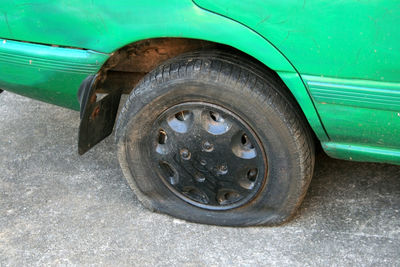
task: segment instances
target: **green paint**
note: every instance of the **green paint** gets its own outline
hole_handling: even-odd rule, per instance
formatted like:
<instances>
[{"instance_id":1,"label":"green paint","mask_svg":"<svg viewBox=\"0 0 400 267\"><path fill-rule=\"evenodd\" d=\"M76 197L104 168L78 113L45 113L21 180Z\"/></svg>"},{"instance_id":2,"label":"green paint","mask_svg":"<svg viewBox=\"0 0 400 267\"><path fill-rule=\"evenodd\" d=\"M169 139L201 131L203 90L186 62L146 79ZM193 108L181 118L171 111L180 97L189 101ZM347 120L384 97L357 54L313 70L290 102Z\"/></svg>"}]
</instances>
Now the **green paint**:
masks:
<instances>
[{"instance_id":1,"label":"green paint","mask_svg":"<svg viewBox=\"0 0 400 267\"><path fill-rule=\"evenodd\" d=\"M79 110L79 104L77 100L77 90L84 78L91 74L95 74L108 57L108 55L91 51L56 47L33 44L0 39L0 88L33 98L77 110Z\"/></svg>"},{"instance_id":2,"label":"green paint","mask_svg":"<svg viewBox=\"0 0 400 267\"><path fill-rule=\"evenodd\" d=\"M311 126L329 154L338 158L399 163L400 142L397 137L400 130L400 55L399 51L400 33L395 26L400 19L400 3L394 0L370 1L366 3L355 0L340 1L302 0L273 1L269 0L234 1L228 0L194 0L198 6L189 0L149 1L66 0L0 1L0 37L9 40L0 43L0 88L69 108L78 109L76 94L81 82L87 75L97 72L111 53L126 45L143 39L163 37L179 37L201 39L229 45L249 54L277 72L296 98ZM86 50L17 42L8 39L81 48Z\"/></svg>"},{"instance_id":3,"label":"green paint","mask_svg":"<svg viewBox=\"0 0 400 267\"><path fill-rule=\"evenodd\" d=\"M130 1L82 0L38 0L34 3L21 0L17 0L10 2L6 1L0 2L0 11L7 14L7 21L0 19L0 36L4 38L23 40L40 43L46 43L90 49L103 52L110 53L130 43L144 39L162 37L181 37L207 40L230 45L256 58L278 73L282 73L281 77L298 98L298 100L314 131L321 140L327 140L327 137L305 87L299 75L287 59L272 45L261 36L247 27L229 19L197 7L192 1L187 0L151 1L134 4ZM54 99L53 103L66 106L65 102L78 104L75 97L78 87L74 85L64 89L71 92L68 97L75 96L64 100L60 98ZM26 95L30 88L19 87L18 93ZM47 91L37 92L36 98L43 98Z\"/></svg>"},{"instance_id":4,"label":"green paint","mask_svg":"<svg viewBox=\"0 0 400 267\"><path fill-rule=\"evenodd\" d=\"M397 149L383 148L379 147L367 146L368 145L362 146L358 145L349 143L340 143L326 142L322 142L322 146L328 155L335 158L356 161L377 162L377 161L395 164L400 164L400 151Z\"/></svg>"},{"instance_id":5,"label":"green paint","mask_svg":"<svg viewBox=\"0 0 400 267\"><path fill-rule=\"evenodd\" d=\"M363 146L373 146L381 149L385 148L400 149L400 116L400 84L396 83L390 83L376 82L361 80L349 80L308 76L304 76L315 102L323 123L332 141Z\"/></svg>"},{"instance_id":6,"label":"green paint","mask_svg":"<svg viewBox=\"0 0 400 267\"><path fill-rule=\"evenodd\" d=\"M326 78L307 76L303 76L315 101L319 103L324 103L344 105L374 109L397 111L400 111L400 83L388 83L359 80L349 80L330 78Z\"/></svg>"},{"instance_id":7,"label":"green paint","mask_svg":"<svg viewBox=\"0 0 400 267\"><path fill-rule=\"evenodd\" d=\"M241 22L263 35L285 55L301 74L320 75L339 78L362 79L391 82L400 82L400 55L399 51L400 33L398 26L400 19L400 2L393 0L370 1L348 0L325 1L321 0L287 0L283 1L269 0L253 0L247 1L233 0L194 0L199 5Z\"/></svg>"},{"instance_id":8,"label":"green paint","mask_svg":"<svg viewBox=\"0 0 400 267\"><path fill-rule=\"evenodd\" d=\"M400 32L397 26L400 19L400 3L394 0L368 1L349 0L345 1L297 0L278 1L266 0L236 1L226 0L194 0L197 4L209 10L236 20L253 29L267 39L284 54L302 76L308 87L324 126L332 142L337 142L341 145L327 145L332 143L324 143L324 148L330 155L340 158L374 161L388 162L400 164L400 157L393 152L399 153L400 145ZM366 149L371 146L375 149Z\"/></svg>"}]
</instances>

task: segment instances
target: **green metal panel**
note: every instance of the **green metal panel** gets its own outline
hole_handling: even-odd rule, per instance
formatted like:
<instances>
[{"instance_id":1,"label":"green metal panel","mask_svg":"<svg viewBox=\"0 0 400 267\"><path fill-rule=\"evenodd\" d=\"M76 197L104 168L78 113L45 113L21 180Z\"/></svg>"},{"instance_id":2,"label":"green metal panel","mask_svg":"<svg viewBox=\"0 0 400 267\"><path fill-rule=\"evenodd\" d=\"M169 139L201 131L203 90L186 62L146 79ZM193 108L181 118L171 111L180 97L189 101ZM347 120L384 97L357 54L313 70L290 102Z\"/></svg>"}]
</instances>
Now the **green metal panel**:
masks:
<instances>
[{"instance_id":1,"label":"green metal panel","mask_svg":"<svg viewBox=\"0 0 400 267\"><path fill-rule=\"evenodd\" d=\"M331 142L323 142L323 147L328 154L338 158L358 160L387 162L400 164L400 53L400 32L396 26L400 20L400 2L391 0L369 1L348 0L344 1L298 0L277 1L267 0L235 1L225 0L194 0L197 4L209 10L236 20L255 30L275 45L297 69L306 83Z\"/></svg>"},{"instance_id":2,"label":"green metal panel","mask_svg":"<svg viewBox=\"0 0 400 267\"><path fill-rule=\"evenodd\" d=\"M269 0L195 0L196 3L203 7L239 21L263 35L279 49L293 64L301 74L320 75L339 78L364 79L391 82L400 82L400 33L398 26L400 19L400 2L395 0L375 0L371 1L345 0L326 1L320 0L287 0L283 1Z\"/></svg>"},{"instance_id":3,"label":"green metal panel","mask_svg":"<svg viewBox=\"0 0 400 267\"><path fill-rule=\"evenodd\" d=\"M99 53L91 51L56 47L33 44L0 39L0 88L33 98L73 109L79 110L79 104L77 100L77 90L84 78L91 74L95 74L104 61L108 58L108 54Z\"/></svg>"},{"instance_id":4,"label":"green metal panel","mask_svg":"<svg viewBox=\"0 0 400 267\"><path fill-rule=\"evenodd\" d=\"M191 0L157 0L144 2L124 0L115 1L99 0L95 1L91 0L38 0L34 2L21 0L0 2L0 11L6 15L0 18L0 36L6 38L84 48L110 53L127 44L144 39L162 37L180 37L201 39L230 45L256 58L280 74L284 81L296 96L305 114L318 137L323 140L328 140L305 86L300 77L287 59L272 45L260 35L248 28L232 20L197 7ZM75 95L78 88L69 88L70 96ZM19 93L24 94L29 91L29 88L20 89ZM46 94L46 91L37 91L38 97L42 94ZM53 103L64 105L62 101ZM67 102L74 101L68 98Z\"/></svg>"},{"instance_id":5,"label":"green metal panel","mask_svg":"<svg viewBox=\"0 0 400 267\"><path fill-rule=\"evenodd\" d=\"M106 53L110 53L130 43L144 39L162 37L182 37L208 40L234 46L247 53L267 61L270 68L276 70L293 72L294 70L290 63L272 46L256 33L237 23L223 17L199 8L189 0L168 0L139 1L123 0L114 1L102 0L38 0L34 2L22 0L0 1L0 12L7 15L0 18L0 37L7 39L13 39L48 44L85 48Z\"/></svg>"},{"instance_id":6,"label":"green metal panel","mask_svg":"<svg viewBox=\"0 0 400 267\"><path fill-rule=\"evenodd\" d=\"M336 142L360 145L366 145L384 148L400 148L400 83L391 83L375 82L363 80L351 80L328 78L309 76L303 76L315 101L325 127L331 139Z\"/></svg>"},{"instance_id":7,"label":"green metal panel","mask_svg":"<svg viewBox=\"0 0 400 267\"><path fill-rule=\"evenodd\" d=\"M354 79L350 80L308 76L304 75L303 77L310 89L312 95L316 102L350 106L381 110L400 111L400 83L387 83Z\"/></svg>"},{"instance_id":8,"label":"green metal panel","mask_svg":"<svg viewBox=\"0 0 400 267\"><path fill-rule=\"evenodd\" d=\"M378 162L383 162L395 164L400 164L400 149L392 149L388 148L376 147L368 145L361 145L349 143L343 143L323 142L322 146L329 156L336 158L350 160L355 161Z\"/></svg>"}]
</instances>

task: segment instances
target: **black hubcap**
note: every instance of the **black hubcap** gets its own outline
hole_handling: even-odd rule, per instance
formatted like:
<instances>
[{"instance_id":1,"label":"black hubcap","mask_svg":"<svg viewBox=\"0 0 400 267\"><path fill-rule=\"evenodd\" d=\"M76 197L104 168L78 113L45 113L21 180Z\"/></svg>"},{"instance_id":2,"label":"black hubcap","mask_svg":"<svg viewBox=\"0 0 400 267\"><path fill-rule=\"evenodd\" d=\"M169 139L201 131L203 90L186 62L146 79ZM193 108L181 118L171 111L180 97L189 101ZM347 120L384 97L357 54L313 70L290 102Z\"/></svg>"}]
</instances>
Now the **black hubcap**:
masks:
<instances>
[{"instance_id":1,"label":"black hubcap","mask_svg":"<svg viewBox=\"0 0 400 267\"><path fill-rule=\"evenodd\" d=\"M258 139L249 126L236 115L219 106L201 102L190 102L174 106L162 113L154 123L149 145L151 149L149 155L153 166L164 183L176 196L193 205L208 209L218 210L236 208L252 200L264 183L267 166L265 154Z\"/></svg>"}]
</instances>

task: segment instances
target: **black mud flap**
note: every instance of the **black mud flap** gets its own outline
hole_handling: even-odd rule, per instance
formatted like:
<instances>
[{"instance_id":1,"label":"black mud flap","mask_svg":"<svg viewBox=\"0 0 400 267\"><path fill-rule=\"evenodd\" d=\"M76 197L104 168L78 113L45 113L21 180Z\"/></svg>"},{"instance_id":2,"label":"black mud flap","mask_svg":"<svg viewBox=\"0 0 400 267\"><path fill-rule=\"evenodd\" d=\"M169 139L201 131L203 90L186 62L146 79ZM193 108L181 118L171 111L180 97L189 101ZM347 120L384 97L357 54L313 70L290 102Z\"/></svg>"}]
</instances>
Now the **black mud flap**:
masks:
<instances>
[{"instance_id":1,"label":"black mud flap","mask_svg":"<svg viewBox=\"0 0 400 267\"><path fill-rule=\"evenodd\" d=\"M78 94L78 98L81 106L80 111L80 116L81 120L79 130L78 150L80 155L84 154L94 146L112 133L121 97L121 93L119 90L115 90L109 93L104 93L100 94L96 93L96 87L97 75L89 75L83 82L80 87Z\"/></svg>"},{"instance_id":2,"label":"black mud flap","mask_svg":"<svg viewBox=\"0 0 400 267\"><path fill-rule=\"evenodd\" d=\"M0 95L3 91L2 88L1 90L0 88Z\"/></svg>"}]
</instances>

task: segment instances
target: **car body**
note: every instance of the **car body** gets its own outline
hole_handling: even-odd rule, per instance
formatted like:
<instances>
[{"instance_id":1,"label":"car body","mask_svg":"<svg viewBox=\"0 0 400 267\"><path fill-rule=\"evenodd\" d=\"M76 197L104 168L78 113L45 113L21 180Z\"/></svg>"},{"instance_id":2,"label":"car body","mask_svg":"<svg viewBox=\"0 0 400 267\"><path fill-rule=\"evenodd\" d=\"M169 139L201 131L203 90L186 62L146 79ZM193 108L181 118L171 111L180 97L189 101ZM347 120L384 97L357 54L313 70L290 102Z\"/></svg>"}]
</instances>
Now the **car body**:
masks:
<instances>
[{"instance_id":1,"label":"car body","mask_svg":"<svg viewBox=\"0 0 400 267\"><path fill-rule=\"evenodd\" d=\"M348 160L382 162L400 164L400 31L396 25L400 19L400 4L395 0L367 1L348 0L344 1L298 0L276 1L254 0L250 1L206 0L131 1L123 0L110 1L102 0L38 0L34 1L16 0L0 2L0 88L12 92L68 108L81 111L81 119L87 122L97 107L93 107L85 114L90 96L76 98L80 87L82 95L94 79L103 82L102 89L110 93L104 84L113 73L115 85L110 90L122 92L130 88L156 65L183 52L210 45L229 47L258 61L276 73L290 91L326 153L332 157ZM101 122L93 126L81 125L80 137L84 146L83 153L107 136L113 129L119 97L115 96L111 109L106 110ZM94 128L105 133L96 137L91 134ZM124 83L119 75L125 75L130 82ZM105 118L111 121L105 128L104 123ZM85 78L88 85L84 86Z\"/></svg>"},{"instance_id":2,"label":"car body","mask_svg":"<svg viewBox=\"0 0 400 267\"><path fill-rule=\"evenodd\" d=\"M180 37L201 39L230 45L256 58L278 73L295 96L314 131L322 142L324 150L335 158L400 163L400 145L398 135L400 128L399 102L400 82L400 55L399 50L400 32L395 26L399 18L399 4L395 1L374 1L362 4L357 1L337 1L329 3L322 1L240 1L150 1L146 3L133 3L129 1L40 1L30 2L20 0L0 3L0 9L3 14L0 24L1 50L0 88L69 108L80 109L76 97L80 83L86 76L97 72L113 52L126 45L143 39L165 37Z\"/></svg>"}]
</instances>

